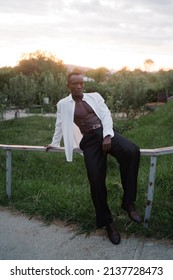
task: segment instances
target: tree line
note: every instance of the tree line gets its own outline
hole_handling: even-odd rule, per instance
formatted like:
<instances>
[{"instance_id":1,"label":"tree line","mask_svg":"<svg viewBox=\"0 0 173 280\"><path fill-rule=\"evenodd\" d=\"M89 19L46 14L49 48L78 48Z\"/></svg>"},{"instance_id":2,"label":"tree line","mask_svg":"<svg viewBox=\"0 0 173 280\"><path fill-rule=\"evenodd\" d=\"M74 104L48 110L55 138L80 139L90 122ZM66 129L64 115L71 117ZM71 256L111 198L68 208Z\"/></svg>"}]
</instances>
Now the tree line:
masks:
<instances>
[{"instance_id":1,"label":"tree line","mask_svg":"<svg viewBox=\"0 0 173 280\"><path fill-rule=\"evenodd\" d=\"M69 72L68 68L62 61L57 59L54 55L39 51L33 53L23 54L17 66L13 67L6 67L0 68L0 115L2 120L4 112L9 109L15 108L17 117L17 112L21 109L25 109L37 104L45 108L44 109L50 112L54 111L56 108L56 103L68 94L68 90L66 84L66 78ZM166 102L167 98L173 95L173 70L166 71L162 69L156 72L144 71L137 69L130 71L126 68L124 68L112 74L107 68L102 67L95 69L85 69L76 67L73 71L79 71L85 76L93 79L85 82L85 92L99 92L105 99L112 113L124 112L127 118L133 117L140 112L145 109L146 103L155 102ZM145 62L149 68L152 61L147 59ZM49 98L49 104L44 103L45 98Z\"/></svg>"}]
</instances>

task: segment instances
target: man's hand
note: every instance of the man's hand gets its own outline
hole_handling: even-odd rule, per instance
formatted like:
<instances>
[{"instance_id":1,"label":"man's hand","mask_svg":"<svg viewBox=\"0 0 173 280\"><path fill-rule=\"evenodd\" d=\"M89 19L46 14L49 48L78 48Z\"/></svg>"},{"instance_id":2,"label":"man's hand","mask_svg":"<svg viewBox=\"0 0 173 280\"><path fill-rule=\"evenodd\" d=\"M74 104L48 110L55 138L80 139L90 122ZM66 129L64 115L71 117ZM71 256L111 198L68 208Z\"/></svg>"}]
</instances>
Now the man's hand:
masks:
<instances>
[{"instance_id":1,"label":"man's hand","mask_svg":"<svg viewBox=\"0 0 173 280\"><path fill-rule=\"evenodd\" d=\"M49 152L47 151L53 148L50 144L43 146L46 148L46 152Z\"/></svg>"},{"instance_id":2,"label":"man's hand","mask_svg":"<svg viewBox=\"0 0 173 280\"><path fill-rule=\"evenodd\" d=\"M103 151L105 155L111 148L111 137L112 136L108 135L103 139Z\"/></svg>"}]
</instances>

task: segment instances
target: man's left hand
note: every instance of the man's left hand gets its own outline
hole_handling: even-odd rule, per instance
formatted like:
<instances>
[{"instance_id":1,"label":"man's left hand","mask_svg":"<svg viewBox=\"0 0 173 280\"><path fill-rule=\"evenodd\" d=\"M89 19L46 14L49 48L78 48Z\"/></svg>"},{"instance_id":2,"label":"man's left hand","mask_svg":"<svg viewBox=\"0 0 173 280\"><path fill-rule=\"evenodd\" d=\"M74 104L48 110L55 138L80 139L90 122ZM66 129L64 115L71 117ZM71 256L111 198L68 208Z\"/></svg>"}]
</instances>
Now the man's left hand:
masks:
<instances>
[{"instance_id":1,"label":"man's left hand","mask_svg":"<svg viewBox=\"0 0 173 280\"><path fill-rule=\"evenodd\" d=\"M111 137L112 136L108 135L103 139L103 151L105 155L111 148Z\"/></svg>"}]
</instances>

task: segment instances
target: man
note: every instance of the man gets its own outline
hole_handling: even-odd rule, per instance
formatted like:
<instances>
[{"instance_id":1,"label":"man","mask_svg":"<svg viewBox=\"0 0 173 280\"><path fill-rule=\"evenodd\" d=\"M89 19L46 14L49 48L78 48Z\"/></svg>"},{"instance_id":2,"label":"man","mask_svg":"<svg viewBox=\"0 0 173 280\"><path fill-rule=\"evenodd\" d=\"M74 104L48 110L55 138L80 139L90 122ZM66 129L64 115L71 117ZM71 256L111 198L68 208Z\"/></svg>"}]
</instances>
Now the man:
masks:
<instances>
[{"instance_id":1,"label":"man","mask_svg":"<svg viewBox=\"0 0 173 280\"><path fill-rule=\"evenodd\" d=\"M67 85L71 92L70 95L65 98L60 100L57 104L57 117L54 136L53 135L52 143L46 146L46 151L54 147L59 147L61 139L63 136L66 157L67 161L72 161L73 155L73 150L77 145L77 136L75 130L75 125L79 128L82 138L79 145L83 152L91 193L92 200L96 211L96 222L97 228L106 227L108 236L111 242L116 245L120 243L120 235L113 223L111 212L107 203L106 175L107 155L109 154L116 158L119 164L122 184L124 193L122 203L122 208L126 210L131 220L140 223L141 219L135 208L135 204L137 188L137 179L139 166L140 156L139 148L114 130L111 114L103 99L99 93L83 93L84 84L82 74L73 72L69 75Z\"/></svg>"}]
</instances>

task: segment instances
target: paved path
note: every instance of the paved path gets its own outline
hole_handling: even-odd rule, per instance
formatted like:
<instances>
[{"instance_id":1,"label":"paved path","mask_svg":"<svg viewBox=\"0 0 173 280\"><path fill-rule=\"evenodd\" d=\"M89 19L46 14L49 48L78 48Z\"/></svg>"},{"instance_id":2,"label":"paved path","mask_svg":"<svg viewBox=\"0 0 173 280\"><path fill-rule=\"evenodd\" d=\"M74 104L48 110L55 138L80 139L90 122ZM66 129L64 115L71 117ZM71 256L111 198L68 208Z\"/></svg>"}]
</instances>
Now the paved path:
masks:
<instances>
[{"instance_id":1,"label":"paved path","mask_svg":"<svg viewBox=\"0 0 173 280\"><path fill-rule=\"evenodd\" d=\"M35 115L39 116L37 115L52 117L50 116L55 117L56 117L56 114L51 113L43 114L30 114L26 113L26 110L20 110L19 116L17 117L26 117L34 115ZM4 115L4 120L8 120L16 118L15 117L15 111L13 110L9 111L7 111Z\"/></svg>"},{"instance_id":2,"label":"paved path","mask_svg":"<svg viewBox=\"0 0 173 280\"><path fill-rule=\"evenodd\" d=\"M128 238L122 236L122 240L120 244L116 246L110 243L104 230L100 230L88 237L83 234L77 235L73 228L64 226L62 223L56 223L49 225L45 225L41 220L31 219L28 217L18 213L14 213L2 207L0 209L0 260L93 260L162 260L173 260L173 242L165 240L158 240L142 238L136 238L132 236Z\"/></svg>"}]
</instances>

